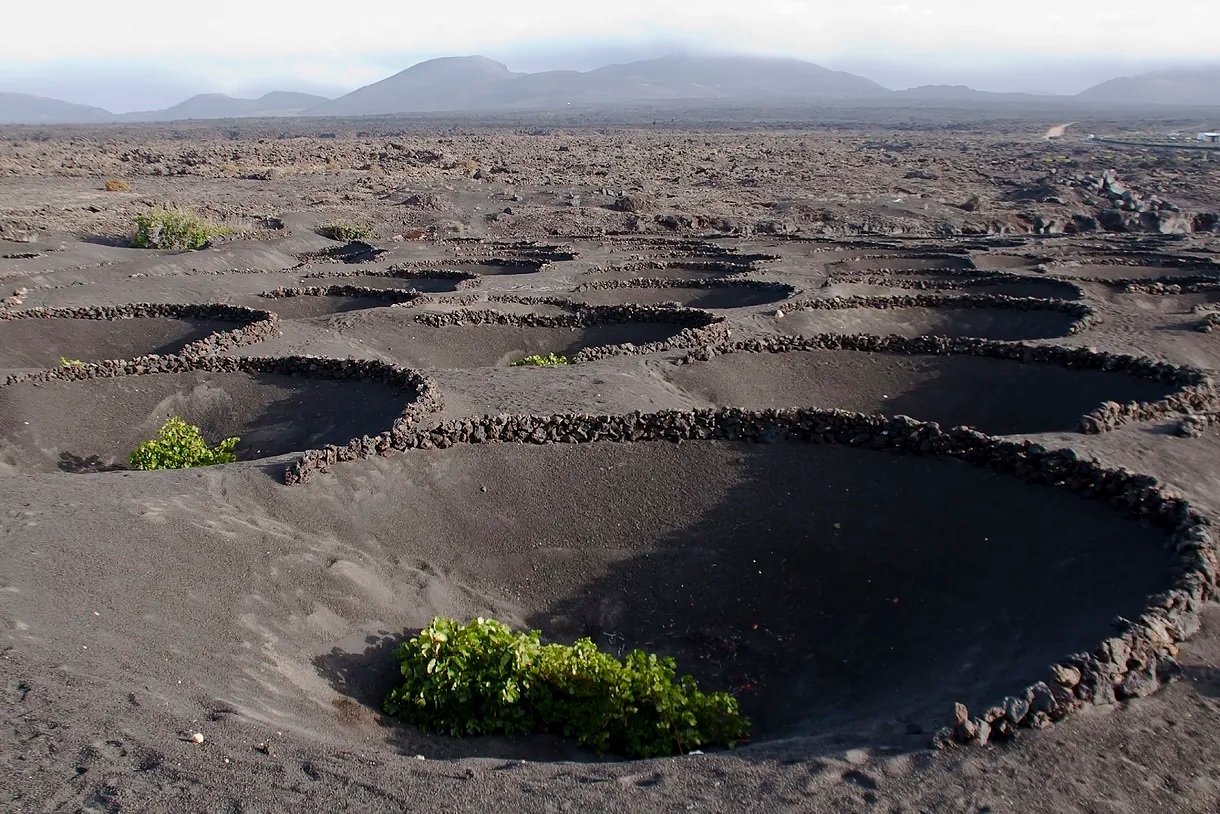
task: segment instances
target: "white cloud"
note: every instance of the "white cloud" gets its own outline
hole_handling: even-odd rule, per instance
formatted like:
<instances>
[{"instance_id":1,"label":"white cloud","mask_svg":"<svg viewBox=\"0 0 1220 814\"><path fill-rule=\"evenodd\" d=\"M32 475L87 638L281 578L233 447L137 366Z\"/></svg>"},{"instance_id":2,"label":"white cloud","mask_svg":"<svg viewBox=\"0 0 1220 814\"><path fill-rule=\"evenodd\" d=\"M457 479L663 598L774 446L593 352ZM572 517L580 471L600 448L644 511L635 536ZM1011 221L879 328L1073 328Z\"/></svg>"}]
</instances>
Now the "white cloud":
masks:
<instances>
[{"instance_id":1,"label":"white cloud","mask_svg":"<svg viewBox=\"0 0 1220 814\"><path fill-rule=\"evenodd\" d=\"M910 54L951 51L1061 57L1099 56L1215 58L1215 31L1220 30L1220 6L1196 6L1188 16L1137 13L1135 8L1100 7L1092 0L1025 0L1017 13L1012 7L969 0L910 0L895 4L816 2L809 0L618 0L612 3L585 3L568 0L456 0L438 4L395 0L214 0L201 4L177 4L156 0L61 0L55 3L12 2L4 13L5 29L30 35L6 37L0 62L32 64L70 59L114 62L155 58L179 69L194 59L220 57L237 60L289 57L337 66L371 52L466 54L505 48L516 43L678 37L721 48L784 53L816 59L841 53Z\"/></svg>"}]
</instances>

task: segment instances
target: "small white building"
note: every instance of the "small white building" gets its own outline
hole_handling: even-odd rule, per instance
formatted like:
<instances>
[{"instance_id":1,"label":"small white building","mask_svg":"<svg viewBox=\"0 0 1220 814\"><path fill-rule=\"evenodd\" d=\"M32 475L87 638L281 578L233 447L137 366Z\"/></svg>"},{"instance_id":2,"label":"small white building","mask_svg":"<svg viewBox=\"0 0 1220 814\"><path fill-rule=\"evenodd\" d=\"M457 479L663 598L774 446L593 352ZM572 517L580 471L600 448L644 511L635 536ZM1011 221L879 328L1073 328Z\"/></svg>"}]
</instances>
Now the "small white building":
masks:
<instances>
[{"instance_id":1,"label":"small white building","mask_svg":"<svg viewBox=\"0 0 1220 814\"><path fill-rule=\"evenodd\" d=\"M1206 132L1202 133L1198 133L1196 137L1198 141L1202 141L1216 143L1220 143L1220 132Z\"/></svg>"}]
</instances>

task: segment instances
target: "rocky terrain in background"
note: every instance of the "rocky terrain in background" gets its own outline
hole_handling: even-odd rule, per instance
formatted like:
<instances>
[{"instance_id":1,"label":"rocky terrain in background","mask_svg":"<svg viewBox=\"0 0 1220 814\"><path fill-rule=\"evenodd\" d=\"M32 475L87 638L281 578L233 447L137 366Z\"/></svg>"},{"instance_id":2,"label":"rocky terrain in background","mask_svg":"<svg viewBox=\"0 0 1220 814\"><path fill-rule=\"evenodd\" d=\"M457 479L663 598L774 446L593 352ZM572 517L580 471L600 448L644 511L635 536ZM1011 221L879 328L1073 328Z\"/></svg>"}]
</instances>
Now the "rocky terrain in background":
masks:
<instances>
[{"instance_id":1,"label":"rocky terrain in background","mask_svg":"<svg viewBox=\"0 0 1220 814\"><path fill-rule=\"evenodd\" d=\"M798 126L759 130L742 114L733 129L699 128L683 131L643 122L634 129L605 131L594 123L547 126L539 119L453 129L418 121L251 122L226 126L198 123L158 127L27 129L0 130L0 179L5 179L4 225L9 229L79 230L122 237L135 212L169 201L193 205L220 219L256 220L286 206L357 213L380 222L394 233L425 230L435 234L497 237L606 233L842 236L947 236L1120 233L1212 236L1220 227L1220 153L1119 147L1084 138L1092 130L1116 129L1106 120L1074 124L1060 140L1041 137L1053 123L963 118L946 126L872 110L820 127ZM129 179L132 193L102 194L99 185L110 177Z\"/></svg>"}]
</instances>

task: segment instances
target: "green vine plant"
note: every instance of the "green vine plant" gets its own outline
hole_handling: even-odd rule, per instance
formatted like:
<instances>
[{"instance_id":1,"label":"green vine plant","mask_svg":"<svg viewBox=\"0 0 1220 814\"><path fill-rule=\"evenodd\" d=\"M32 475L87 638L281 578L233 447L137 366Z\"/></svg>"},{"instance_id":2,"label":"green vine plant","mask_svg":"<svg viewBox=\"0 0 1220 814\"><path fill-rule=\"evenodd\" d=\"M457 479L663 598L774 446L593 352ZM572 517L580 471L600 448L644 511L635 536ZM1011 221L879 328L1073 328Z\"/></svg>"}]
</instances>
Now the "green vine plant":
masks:
<instances>
[{"instance_id":1,"label":"green vine plant","mask_svg":"<svg viewBox=\"0 0 1220 814\"><path fill-rule=\"evenodd\" d=\"M171 416L164 424L155 439L141 443L129 457L129 466L136 470L154 470L183 469L236 462L236 456L233 451L239 441L237 437L226 438L214 447L209 447L198 427L189 424L179 417Z\"/></svg>"},{"instance_id":2,"label":"green vine plant","mask_svg":"<svg viewBox=\"0 0 1220 814\"><path fill-rule=\"evenodd\" d=\"M179 250L197 250L206 247L212 238L232 234L233 229L207 222L191 211L180 209L157 209L135 217L136 232L131 245L136 248Z\"/></svg>"},{"instance_id":3,"label":"green vine plant","mask_svg":"<svg viewBox=\"0 0 1220 814\"><path fill-rule=\"evenodd\" d=\"M548 732L571 737L601 754L613 752L637 759L687 753L705 747L736 745L748 736L750 722L740 714L736 698L722 692L704 694L691 676L677 677L675 661L634 650L621 661L584 637L570 646L541 643L539 631L515 633L501 621L480 618L463 625L450 618L436 616L426 628L392 652L405 681L385 698L384 711L425 730L454 736Z\"/></svg>"},{"instance_id":4,"label":"green vine plant","mask_svg":"<svg viewBox=\"0 0 1220 814\"><path fill-rule=\"evenodd\" d=\"M376 234L374 230L367 226L340 219L321 224L316 230L318 234L329 239L339 241L369 240L374 238Z\"/></svg>"},{"instance_id":5,"label":"green vine plant","mask_svg":"<svg viewBox=\"0 0 1220 814\"><path fill-rule=\"evenodd\" d=\"M85 367L85 362L75 359L71 359L61 356L59 360L59 367L66 369L77 369Z\"/></svg>"},{"instance_id":6,"label":"green vine plant","mask_svg":"<svg viewBox=\"0 0 1220 814\"><path fill-rule=\"evenodd\" d=\"M570 364L570 360L565 356L552 353L547 355L534 355L512 362L510 366L515 367L533 366L546 367L565 365Z\"/></svg>"}]
</instances>

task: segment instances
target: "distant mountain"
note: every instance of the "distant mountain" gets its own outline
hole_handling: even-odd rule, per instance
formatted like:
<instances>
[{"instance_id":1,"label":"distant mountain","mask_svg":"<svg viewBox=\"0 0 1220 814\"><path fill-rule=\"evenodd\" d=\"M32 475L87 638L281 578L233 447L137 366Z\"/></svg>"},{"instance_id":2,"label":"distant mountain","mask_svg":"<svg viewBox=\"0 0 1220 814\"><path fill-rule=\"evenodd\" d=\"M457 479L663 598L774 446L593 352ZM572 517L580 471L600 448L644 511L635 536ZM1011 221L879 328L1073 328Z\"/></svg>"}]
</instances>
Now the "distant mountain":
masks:
<instances>
[{"instance_id":1,"label":"distant mountain","mask_svg":"<svg viewBox=\"0 0 1220 814\"><path fill-rule=\"evenodd\" d=\"M305 93L273 92L253 100L217 94L200 94L167 109L115 115L102 109L19 93L0 93L0 124L48 123L157 122L199 119L307 116L342 117L387 114L470 111L545 110L688 102L797 105L860 101L897 105L1072 105L1140 106L1156 104L1220 106L1220 66L1162 71L1108 80L1073 97L978 91L962 85L929 85L893 92L866 78L796 59L743 56L693 56L681 55L604 66L590 71L560 70L518 74L500 63L482 56L451 57L426 61L333 100Z\"/></svg>"},{"instance_id":2,"label":"distant mountain","mask_svg":"<svg viewBox=\"0 0 1220 814\"><path fill-rule=\"evenodd\" d=\"M394 76L307 111L307 115L340 116L515 108L539 108L572 105L590 106L664 100L739 99L743 101L814 100L881 97L890 92L868 79L794 59L677 56L602 67L589 72L553 71L529 74L514 73L501 63L477 56L439 59L421 63Z\"/></svg>"},{"instance_id":3,"label":"distant mountain","mask_svg":"<svg viewBox=\"0 0 1220 814\"><path fill-rule=\"evenodd\" d=\"M256 99L236 98L221 94L203 94L197 95L165 110L130 113L116 117L122 121L174 121L192 119L211 119L294 116L309 108L328 102L326 97L302 93L274 91Z\"/></svg>"},{"instance_id":4,"label":"distant mountain","mask_svg":"<svg viewBox=\"0 0 1220 814\"><path fill-rule=\"evenodd\" d=\"M1220 65L1203 68L1166 70L1113 79L1089 88L1078 95L1079 99L1095 102L1141 105L1171 104L1184 105L1205 105L1220 106Z\"/></svg>"},{"instance_id":5,"label":"distant mountain","mask_svg":"<svg viewBox=\"0 0 1220 814\"><path fill-rule=\"evenodd\" d=\"M480 100L491 88L519 77L501 63L479 56L434 59L418 64L378 82L361 88L335 100L320 104L310 109L308 116L351 116L419 112L469 110L481 107Z\"/></svg>"},{"instance_id":6,"label":"distant mountain","mask_svg":"<svg viewBox=\"0 0 1220 814\"><path fill-rule=\"evenodd\" d=\"M113 119L113 114L101 108L86 106L43 97L17 93L0 92L0 124L83 123L105 122Z\"/></svg>"}]
</instances>

